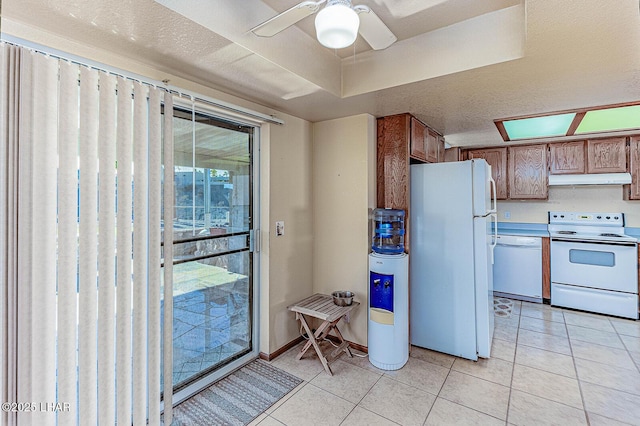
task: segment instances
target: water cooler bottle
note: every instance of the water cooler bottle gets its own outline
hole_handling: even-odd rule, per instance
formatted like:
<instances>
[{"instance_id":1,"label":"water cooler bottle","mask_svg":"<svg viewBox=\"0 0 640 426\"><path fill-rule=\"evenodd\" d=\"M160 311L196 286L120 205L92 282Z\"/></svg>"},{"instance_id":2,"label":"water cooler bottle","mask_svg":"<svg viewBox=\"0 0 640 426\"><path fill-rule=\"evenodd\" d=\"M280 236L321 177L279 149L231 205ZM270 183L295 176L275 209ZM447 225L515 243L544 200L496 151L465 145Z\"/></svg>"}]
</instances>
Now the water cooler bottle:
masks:
<instances>
[{"instance_id":1,"label":"water cooler bottle","mask_svg":"<svg viewBox=\"0 0 640 426\"><path fill-rule=\"evenodd\" d=\"M409 354L408 299L408 255L404 253L404 211L392 209L375 209L374 214L374 226L372 246L372 252L369 256L368 336L368 345L369 361L378 368L385 370L397 370L407 362Z\"/></svg>"}]
</instances>

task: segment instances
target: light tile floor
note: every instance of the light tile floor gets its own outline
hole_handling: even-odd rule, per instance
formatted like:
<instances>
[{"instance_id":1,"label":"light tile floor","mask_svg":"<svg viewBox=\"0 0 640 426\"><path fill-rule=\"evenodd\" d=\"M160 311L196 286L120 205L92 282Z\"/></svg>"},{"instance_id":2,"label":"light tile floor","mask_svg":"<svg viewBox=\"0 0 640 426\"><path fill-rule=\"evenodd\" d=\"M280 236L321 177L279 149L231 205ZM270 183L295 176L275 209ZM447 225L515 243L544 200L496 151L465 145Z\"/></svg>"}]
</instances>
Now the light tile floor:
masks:
<instances>
[{"instance_id":1,"label":"light tile floor","mask_svg":"<svg viewBox=\"0 0 640 426\"><path fill-rule=\"evenodd\" d=\"M474 362L416 347L412 348L409 362L399 371L383 371L372 366L366 358L348 358L345 354L332 365L334 377L327 376L313 350L298 362L295 357L300 347L294 348L272 361L273 365L302 378L304 382L251 423L259 426L282 425L534 425L605 425L640 424L640 322L561 309L544 305L514 301L511 317L496 316L496 329L491 359Z\"/></svg>"}]
</instances>

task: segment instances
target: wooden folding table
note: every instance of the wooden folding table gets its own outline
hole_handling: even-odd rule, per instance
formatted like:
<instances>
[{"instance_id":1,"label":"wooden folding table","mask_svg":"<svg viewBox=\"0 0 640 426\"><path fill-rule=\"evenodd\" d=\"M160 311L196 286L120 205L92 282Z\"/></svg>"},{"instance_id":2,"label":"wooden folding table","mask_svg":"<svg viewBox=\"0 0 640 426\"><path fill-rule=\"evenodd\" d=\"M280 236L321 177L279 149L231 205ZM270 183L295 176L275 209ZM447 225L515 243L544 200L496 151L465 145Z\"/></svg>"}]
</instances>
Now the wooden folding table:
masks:
<instances>
[{"instance_id":1,"label":"wooden folding table","mask_svg":"<svg viewBox=\"0 0 640 426\"><path fill-rule=\"evenodd\" d=\"M337 326L338 322L343 318L348 316L351 310L358 306L360 302L353 302L348 306L339 306L334 304L332 296L321 294L315 294L288 307L289 310L296 313L296 319L299 319L309 338L308 340L297 356L297 360L301 359L308 349L313 346L322 364L329 375L333 375L329 364L337 358L342 352L346 352L349 357L352 357L348 342L344 340L343 336ZM317 341L324 338L333 330L336 336L339 340L339 345L327 356L324 355ZM313 333L306 317L318 318L324 322Z\"/></svg>"}]
</instances>

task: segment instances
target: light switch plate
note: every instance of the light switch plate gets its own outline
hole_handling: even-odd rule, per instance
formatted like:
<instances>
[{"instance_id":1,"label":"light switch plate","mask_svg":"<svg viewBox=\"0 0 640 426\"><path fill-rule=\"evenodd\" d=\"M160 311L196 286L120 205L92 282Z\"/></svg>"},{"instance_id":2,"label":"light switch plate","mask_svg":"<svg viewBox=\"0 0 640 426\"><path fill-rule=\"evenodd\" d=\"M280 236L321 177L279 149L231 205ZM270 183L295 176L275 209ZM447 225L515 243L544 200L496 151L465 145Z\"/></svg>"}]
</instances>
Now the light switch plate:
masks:
<instances>
[{"instance_id":1,"label":"light switch plate","mask_svg":"<svg viewBox=\"0 0 640 426\"><path fill-rule=\"evenodd\" d=\"M284 221L276 221L276 236L280 236L284 235Z\"/></svg>"}]
</instances>

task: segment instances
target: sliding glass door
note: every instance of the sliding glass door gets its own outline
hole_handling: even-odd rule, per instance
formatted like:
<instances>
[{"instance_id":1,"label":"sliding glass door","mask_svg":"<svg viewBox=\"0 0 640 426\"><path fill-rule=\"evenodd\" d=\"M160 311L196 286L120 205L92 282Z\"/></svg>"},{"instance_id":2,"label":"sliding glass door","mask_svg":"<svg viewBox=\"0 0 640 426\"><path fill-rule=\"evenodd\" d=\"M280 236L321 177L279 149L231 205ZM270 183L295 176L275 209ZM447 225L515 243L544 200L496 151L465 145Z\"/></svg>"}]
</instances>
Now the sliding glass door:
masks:
<instances>
[{"instance_id":1,"label":"sliding glass door","mask_svg":"<svg viewBox=\"0 0 640 426\"><path fill-rule=\"evenodd\" d=\"M175 189L173 235L173 377L174 391L178 391L248 353L253 349L253 264L249 238L253 227L252 150L256 129L251 126L226 121L201 112L175 108L174 113L174 185Z\"/></svg>"}]
</instances>

